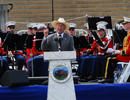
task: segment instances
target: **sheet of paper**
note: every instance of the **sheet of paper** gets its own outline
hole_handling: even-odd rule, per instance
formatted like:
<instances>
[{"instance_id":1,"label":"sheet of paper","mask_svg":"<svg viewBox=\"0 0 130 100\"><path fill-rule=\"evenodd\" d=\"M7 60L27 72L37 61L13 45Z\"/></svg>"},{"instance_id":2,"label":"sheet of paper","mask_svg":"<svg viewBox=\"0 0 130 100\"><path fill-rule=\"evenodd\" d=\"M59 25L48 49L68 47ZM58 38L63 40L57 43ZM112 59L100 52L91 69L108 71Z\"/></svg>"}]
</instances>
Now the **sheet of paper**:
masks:
<instances>
[{"instance_id":1,"label":"sheet of paper","mask_svg":"<svg viewBox=\"0 0 130 100\"><path fill-rule=\"evenodd\" d=\"M110 48L108 48L106 52L107 53L113 53L114 51L114 49Z\"/></svg>"}]
</instances>

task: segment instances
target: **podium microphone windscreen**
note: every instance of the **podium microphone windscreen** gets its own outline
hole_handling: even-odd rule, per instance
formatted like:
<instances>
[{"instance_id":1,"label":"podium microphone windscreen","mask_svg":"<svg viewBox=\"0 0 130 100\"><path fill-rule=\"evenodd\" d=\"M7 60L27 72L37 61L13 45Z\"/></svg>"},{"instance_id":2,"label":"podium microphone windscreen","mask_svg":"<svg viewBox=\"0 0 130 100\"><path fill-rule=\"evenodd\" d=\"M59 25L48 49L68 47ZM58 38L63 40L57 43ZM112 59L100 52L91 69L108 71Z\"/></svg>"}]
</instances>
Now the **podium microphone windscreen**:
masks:
<instances>
[{"instance_id":1,"label":"podium microphone windscreen","mask_svg":"<svg viewBox=\"0 0 130 100\"><path fill-rule=\"evenodd\" d=\"M53 40L58 41L58 38L56 37L53 38L55 39Z\"/></svg>"},{"instance_id":2,"label":"podium microphone windscreen","mask_svg":"<svg viewBox=\"0 0 130 100\"><path fill-rule=\"evenodd\" d=\"M62 41L64 39L61 37L59 37L59 41Z\"/></svg>"}]
</instances>

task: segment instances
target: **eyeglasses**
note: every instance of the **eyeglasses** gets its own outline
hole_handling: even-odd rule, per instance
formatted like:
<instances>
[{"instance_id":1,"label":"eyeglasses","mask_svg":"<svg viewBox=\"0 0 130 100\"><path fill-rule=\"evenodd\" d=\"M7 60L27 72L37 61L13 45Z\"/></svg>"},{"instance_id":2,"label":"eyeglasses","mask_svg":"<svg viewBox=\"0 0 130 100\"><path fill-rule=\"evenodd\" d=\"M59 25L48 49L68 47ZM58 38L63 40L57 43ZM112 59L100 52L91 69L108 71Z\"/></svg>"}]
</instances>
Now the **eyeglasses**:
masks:
<instances>
[{"instance_id":1,"label":"eyeglasses","mask_svg":"<svg viewBox=\"0 0 130 100\"><path fill-rule=\"evenodd\" d=\"M11 30L12 28L15 29L15 26L8 26Z\"/></svg>"},{"instance_id":2,"label":"eyeglasses","mask_svg":"<svg viewBox=\"0 0 130 100\"><path fill-rule=\"evenodd\" d=\"M99 32L104 31L104 29L99 29L101 30L96 30Z\"/></svg>"},{"instance_id":3,"label":"eyeglasses","mask_svg":"<svg viewBox=\"0 0 130 100\"><path fill-rule=\"evenodd\" d=\"M70 30L74 31L74 28L69 28L69 31L72 31Z\"/></svg>"},{"instance_id":4,"label":"eyeglasses","mask_svg":"<svg viewBox=\"0 0 130 100\"><path fill-rule=\"evenodd\" d=\"M65 25L61 25L57 24L57 26L62 28L66 26Z\"/></svg>"}]
</instances>

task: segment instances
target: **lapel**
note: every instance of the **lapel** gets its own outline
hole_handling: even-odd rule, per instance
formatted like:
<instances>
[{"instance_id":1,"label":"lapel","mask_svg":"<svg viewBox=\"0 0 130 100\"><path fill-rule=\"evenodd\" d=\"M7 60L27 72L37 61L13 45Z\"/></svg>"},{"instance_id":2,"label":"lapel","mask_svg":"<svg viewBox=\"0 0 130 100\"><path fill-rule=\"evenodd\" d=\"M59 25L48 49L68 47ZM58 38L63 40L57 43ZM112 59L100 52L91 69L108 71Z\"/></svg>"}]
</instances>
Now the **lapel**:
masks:
<instances>
[{"instance_id":1,"label":"lapel","mask_svg":"<svg viewBox=\"0 0 130 100\"><path fill-rule=\"evenodd\" d=\"M54 43L57 49L58 46L58 42L54 40ZM54 37L53 39L58 36L57 35L55 32Z\"/></svg>"},{"instance_id":2,"label":"lapel","mask_svg":"<svg viewBox=\"0 0 130 100\"><path fill-rule=\"evenodd\" d=\"M67 35L68 34L64 33L62 42L61 47L62 48L65 44L67 39Z\"/></svg>"}]
</instances>

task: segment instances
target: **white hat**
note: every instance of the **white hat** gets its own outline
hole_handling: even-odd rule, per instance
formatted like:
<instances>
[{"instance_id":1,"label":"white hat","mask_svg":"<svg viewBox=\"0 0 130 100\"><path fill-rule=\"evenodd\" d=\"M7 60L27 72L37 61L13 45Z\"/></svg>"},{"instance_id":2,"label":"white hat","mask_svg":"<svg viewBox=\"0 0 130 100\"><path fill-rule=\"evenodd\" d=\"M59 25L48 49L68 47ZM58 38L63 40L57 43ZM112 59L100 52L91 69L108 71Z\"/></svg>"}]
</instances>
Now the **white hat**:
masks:
<instances>
[{"instance_id":1,"label":"white hat","mask_svg":"<svg viewBox=\"0 0 130 100\"><path fill-rule=\"evenodd\" d=\"M32 28L33 24L34 23L30 23L26 25L26 27L31 28Z\"/></svg>"},{"instance_id":2,"label":"white hat","mask_svg":"<svg viewBox=\"0 0 130 100\"><path fill-rule=\"evenodd\" d=\"M8 21L8 23L7 21L5 25L8 27L9 26L13 26L11 25L15 26L16 22L14 21Z\"/></svg>"},{"instance_id":3,"label":"white hat","mask_svg":"<svg viewBox=\"0 0 130 100\"><path fill-rule=\"evenodd\" d=\"M106 28L106 26L108 23L104 21L101 21L96 23L97 25L97 30L101 30L101 29L105 30Z\"/></svg>"},{"instance_id":4,"label":"white hat","mask_svg":"<svg viewBox=\"0 0 130 100\"><path fill-rule=\"evenodd\" d=\"M56 28L56 24L59 23L61 23L65 25L66 26L65 30L68 30L69 28L69 23L65 22L64 18L59 18L57 22L56 20L52 22L52 26L55 28Z\"/></svg>"},{"instance_id":5,"label":"white hat","mask_svg":"<svg viewBox=\"0 0 130 100\"><path fill-rule=\"evenodd\" d=\"M88 30L89 28L89 27L88 23L85 23L84 25Z\"/></svg>"},{"instance_id":6,"label":"white hat","mask_svg":"<svg viewBox=\"0 0 130 100\"><path fill-rule=\"evenodd\" d=\"M32 26L32 28L37 28L38 30L38 27L39 23L33 23Z\"/></svg>"},{"instance_id":7,"label":"white hat","mask_svg":"<svg viewBox=\"0 0 130 100\"><path fill-rule=\"evenodd\" d=\"M40 23L38 26L38 30L45 28L46 28L46 25L44 23Z\"/></svg>"},{"instance_id":8,"label":"white hat","mask_svg":"<svg viewBox=\"0 0 130 100\"><path fill-rule=\"evenodd\" d=\"M70 27L73 28L77 27L78 26L74 23L69 23Z\"/></svg>"},{"instance_id":9,"label":"white hat","mask_svg":"<svg viewBox=\"0 0 130 100\"><path fill-rule=\"evenodd\" d=\"M126 17L122 17L124 18L124 22L123 20L122 24L130 23L130 18Z\"/></svg>"},{"instance_id":10,"label":"white hat","mask_svg":"<svg viewBox=\"0 0 130 100\"><path fill-rule=\"evenodd\" d=\"M96 23L97 25L100 24L107 25L108 23L104 21L100 21Z\"/></svg>"}]
</instances>

